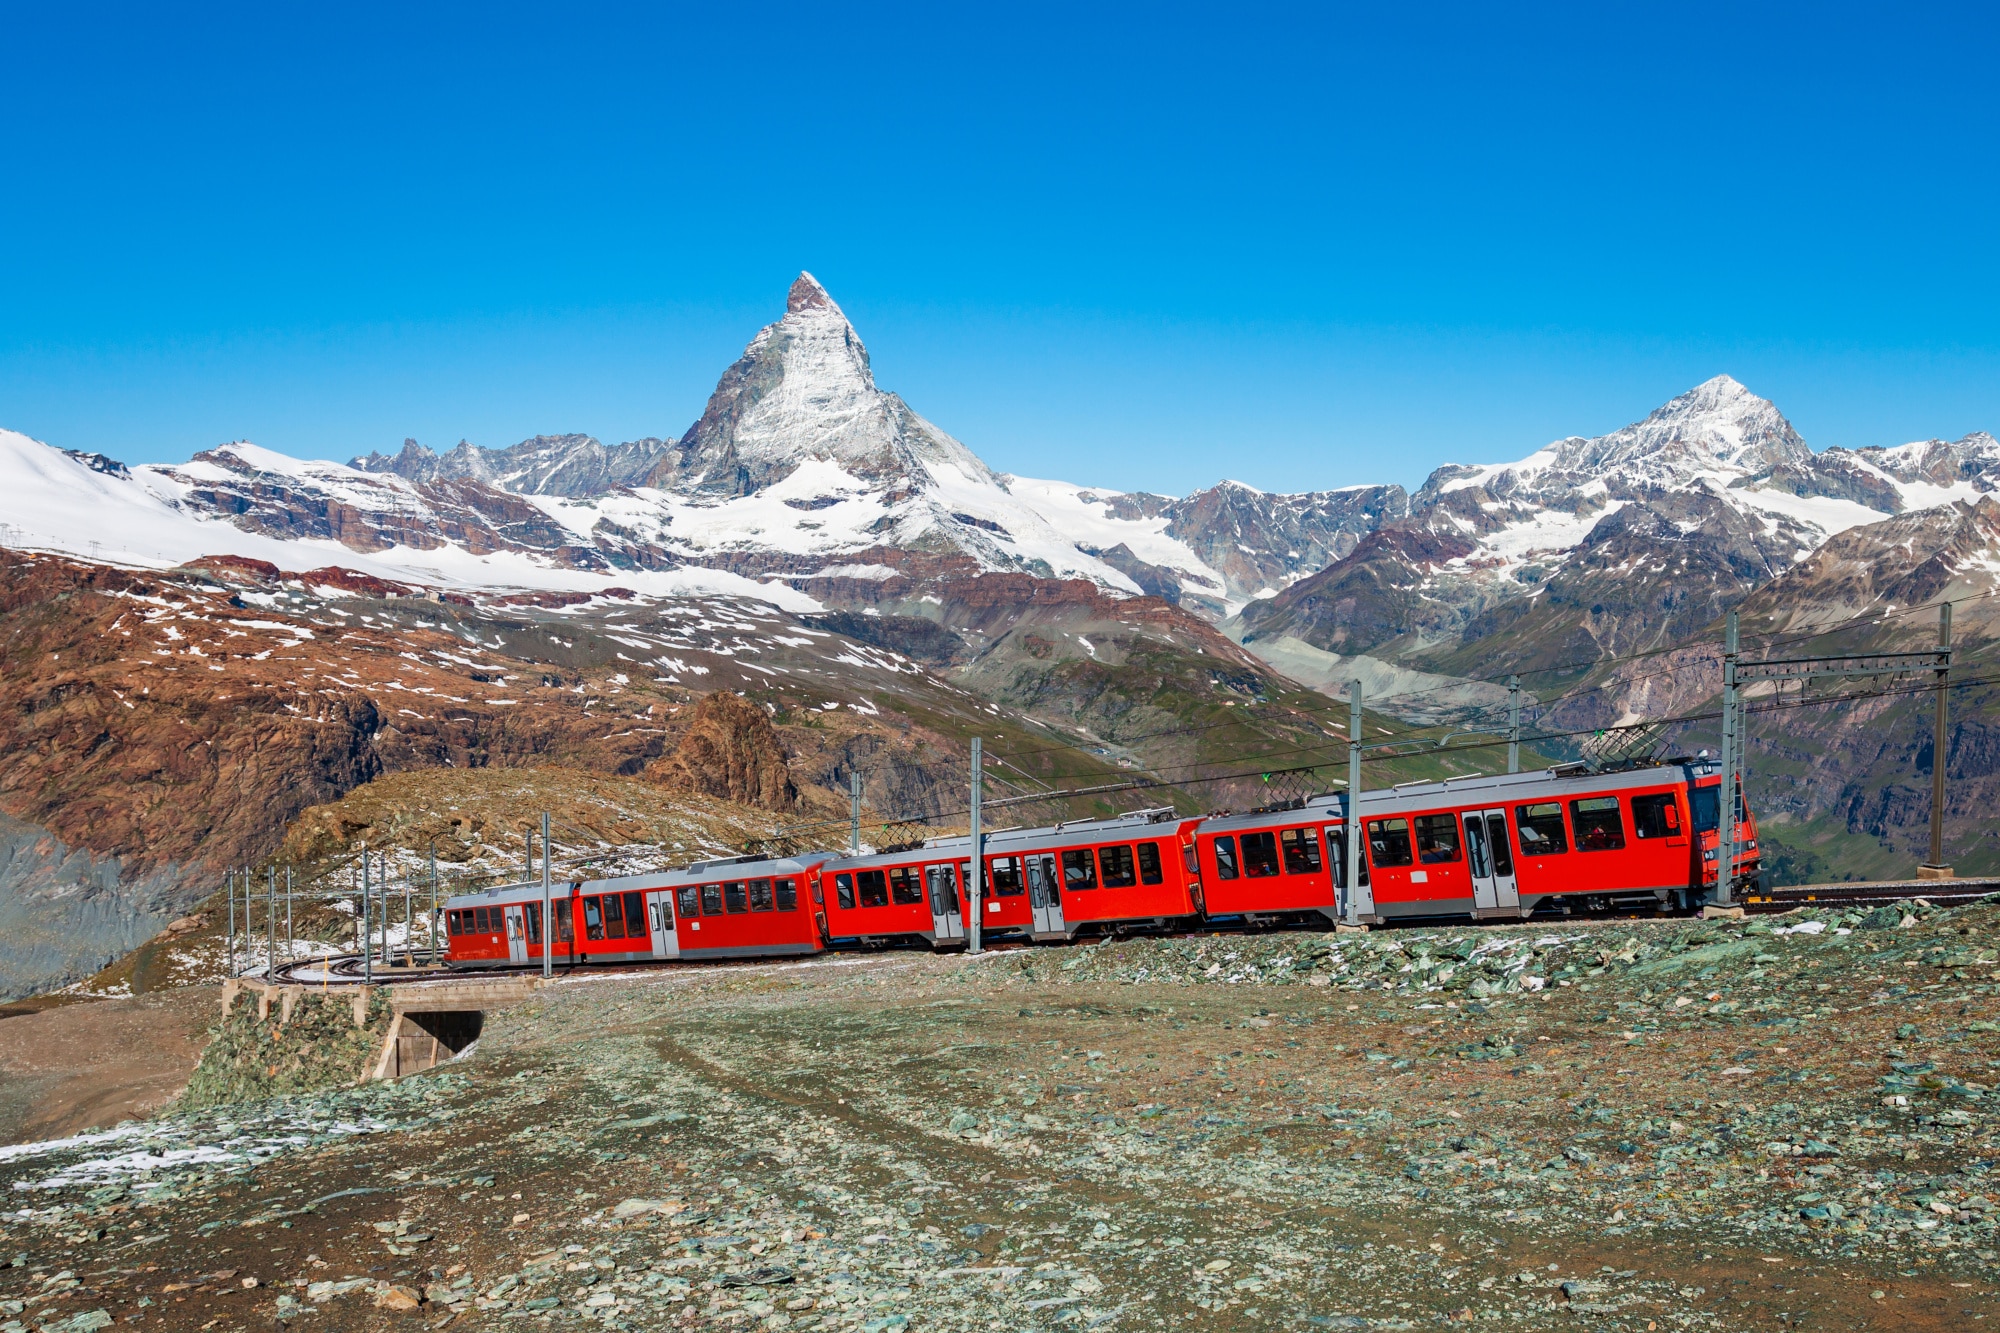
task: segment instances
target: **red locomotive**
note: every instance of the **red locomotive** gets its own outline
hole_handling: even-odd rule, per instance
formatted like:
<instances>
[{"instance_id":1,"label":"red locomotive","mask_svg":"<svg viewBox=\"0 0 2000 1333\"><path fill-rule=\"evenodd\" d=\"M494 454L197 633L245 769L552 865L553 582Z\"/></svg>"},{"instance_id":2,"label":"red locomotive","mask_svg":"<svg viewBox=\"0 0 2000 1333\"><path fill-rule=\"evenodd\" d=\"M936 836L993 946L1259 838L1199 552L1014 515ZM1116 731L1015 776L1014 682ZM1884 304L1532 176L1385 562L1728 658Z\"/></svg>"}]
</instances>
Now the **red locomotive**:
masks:
<instances>
[{"instance_id":1,"label":"red locomotive","mask_svg":"<svg viewBox=\"0 0 2000 1333\"><path fill-rule=\"evenodd\" d=\"M1366 924L1409 918L1519 919L1541 914L1638 908L1687 911L1716 888L1720 778L1689 764L1661 764L1600 773L1577 767L1419 783L1361 794L1363 845L1352 910ZM452 898L445 907L450 963L461 968L539 963L545 946L561 964L796 956L833 948L909 944L952 948L965 942L971 854L968 837L875 854L710 860L675 871L565 884L556 889L545 931L539 885L510 885ZM1061 942L1085 933L1341 919L1346 907L1348 797L1328 794L1287 809L1191 818L1163 809L986 835L980 897L983 937ZM1739 847L1731 882L1754 885L1760 877L1756 827L1738 792Z\"/></svg>"}]
</instances>

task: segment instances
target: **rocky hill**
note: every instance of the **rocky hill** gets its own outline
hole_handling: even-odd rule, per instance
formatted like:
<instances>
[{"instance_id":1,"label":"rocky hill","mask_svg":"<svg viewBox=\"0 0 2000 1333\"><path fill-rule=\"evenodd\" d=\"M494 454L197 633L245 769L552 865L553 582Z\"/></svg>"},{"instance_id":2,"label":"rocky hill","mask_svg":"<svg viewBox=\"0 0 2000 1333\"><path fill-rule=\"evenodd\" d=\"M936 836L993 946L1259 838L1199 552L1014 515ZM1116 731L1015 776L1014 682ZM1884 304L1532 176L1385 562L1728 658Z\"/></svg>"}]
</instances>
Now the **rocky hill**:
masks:
<instances>
[{"instance_id":1,"label":"rocky hill","mask_svg":"<svg viewBox=\"0 0 2000 1333\"><path fill-rule=\"evenodd\" d=\"M158 573L0 551L0 839L0 995L21 993L93 972L211 893L224 869L278 857L294 816L389 776L433 770L548 769L645 780L695 801L724 801L774 826L818 828L823 841L844 841L849 780L859 774L871 819L940 819L964 808L969 737L980 733L995 758L991 794L1104 784L1170 764L1180 777L1243 770L1244 756L1328 744L1321 704L1186 612L1150 598L1112 599L1093 584L991 574L932 582L869 581L870 613L789 612L757 599L534 593L424 594L339 566L294 573L242 557L216 557ZM1065 809L1106 811L1110 796Z\"/></svg>"}]
</instances>

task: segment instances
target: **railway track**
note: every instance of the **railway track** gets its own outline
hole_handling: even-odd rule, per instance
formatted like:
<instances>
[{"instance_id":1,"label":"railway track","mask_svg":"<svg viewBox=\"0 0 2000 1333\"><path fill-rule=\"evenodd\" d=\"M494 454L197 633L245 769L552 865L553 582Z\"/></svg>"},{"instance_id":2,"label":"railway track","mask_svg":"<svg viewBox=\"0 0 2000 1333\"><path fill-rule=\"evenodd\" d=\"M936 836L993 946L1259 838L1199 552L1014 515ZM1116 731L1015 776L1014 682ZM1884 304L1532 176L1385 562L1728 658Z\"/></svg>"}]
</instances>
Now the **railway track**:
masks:
<instances>
[{"instance_id":1,"label":"railway track","mask_svg":"<svg viewBox=\"0 0 2000 1333\"><path fill-rule=\"evenodd\" d=\"M1916 880L1835 883L1780 887L1746 897L1741 904L1749 914L1779 914L1808 906L1831 907L1869 906L1920 898L1937 905L1961 905L2000 893L2000 876L1942 881ZM360 984L365 976L361 959L356 953L286 963L276 968L276 981L291 985ZM377 984L424 981L443 977L540 975L540 962L519 965L481 966L476 969L454 969L444 965L388 966L378 964L372 971ZM706 961L662 959L619 963L613 968L640 971L669 966L677 969L765 966L779 959L739 959ZM1176 938L1229 933L1265 933L1285 926L1242 927L1219 923L1196 930L1169 933ZM1616 912L1600 916L1559 918L1569 920L1604 919L1669 919L1665 914ZM987 945L988 952L1052 946L1010 940ZM1449 922L1415 919L1398 925L1434 927ZM556 975L566 975L584 964L557 963Z\"/></svg>"},{"instance_id":2,"label":"railway track","mask_svg":"<svg viewBox=\"0 0 2000 1333\"><path fill-rule=\"evenodd\" d=\"M1810 905L1864 906L1920 898L1935 904L1962 904L2000 893L2000 878L1987 877L1952 880L1907 880L1857 883L1836 883L1781 887L1746 897L1742 905L1751 913L1779 913Z\"/></svg>"}]
</instances>

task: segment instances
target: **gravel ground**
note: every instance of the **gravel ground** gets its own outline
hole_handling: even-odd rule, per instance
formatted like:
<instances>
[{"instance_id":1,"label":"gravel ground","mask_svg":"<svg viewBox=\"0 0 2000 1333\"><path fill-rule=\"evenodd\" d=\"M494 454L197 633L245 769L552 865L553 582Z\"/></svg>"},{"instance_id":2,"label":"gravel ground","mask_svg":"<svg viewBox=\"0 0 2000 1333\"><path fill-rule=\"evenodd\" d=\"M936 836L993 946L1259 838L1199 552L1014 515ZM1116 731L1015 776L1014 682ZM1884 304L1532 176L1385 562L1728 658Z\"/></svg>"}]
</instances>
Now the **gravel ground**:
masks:
<instances>
[{"instance_id":1,"label":"gravel ground","mask_svg":"<svg viewBox=\"0 0 2000 1333\"><path fill-rule=\"evenodd\" d=\"M188 1112L66 1142L0 1150L0 1333L141 1323L172 1329L568 1326L892 1330L1425 1328L1466 1322L1555 1329L1969 1328L1998 1311L1992 1078L2000 1063L2000 907L1935 911L1916 903L1861 914L1801 913L1746 922L1597 922L1497 929L1203 937L941 958L907 953L576 978L492 1019L470 1058L422 1077Z\"/></svg>"}]
</instances>

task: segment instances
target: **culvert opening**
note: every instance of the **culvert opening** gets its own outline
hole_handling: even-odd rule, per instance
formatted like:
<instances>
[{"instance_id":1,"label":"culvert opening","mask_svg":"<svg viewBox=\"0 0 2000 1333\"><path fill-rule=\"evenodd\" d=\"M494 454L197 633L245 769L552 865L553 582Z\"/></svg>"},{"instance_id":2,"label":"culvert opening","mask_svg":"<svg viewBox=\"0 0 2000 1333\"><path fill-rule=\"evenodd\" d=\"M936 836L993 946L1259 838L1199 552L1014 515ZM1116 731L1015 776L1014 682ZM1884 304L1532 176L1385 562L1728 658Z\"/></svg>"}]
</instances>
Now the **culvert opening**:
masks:
<instances>
[{"instance_id":1,"label":"culvert opening","mask_svg":"<svg viewBox=\"0 0 2000 1333\"><path fill-rule=\"evenodd\" d=\"M484 1012L479 1010L432 1010L400 1013L394 1022L376 1077L394 1077L429 1069L462 1053L476 1041L483 1028Z\"/></svg>"}]
</instances>

